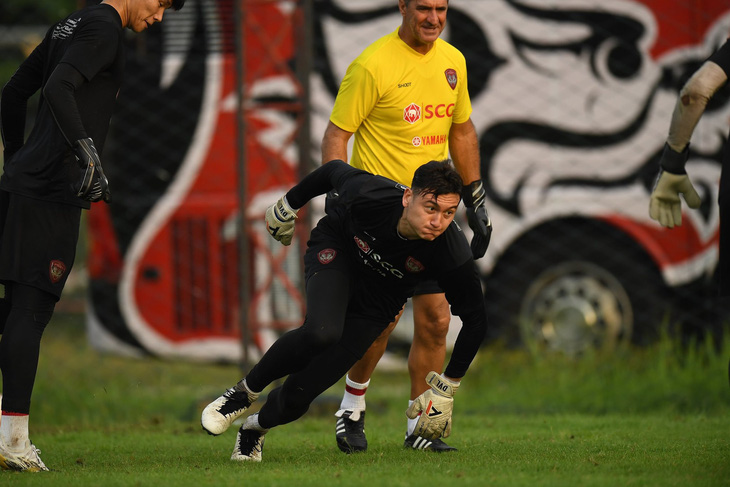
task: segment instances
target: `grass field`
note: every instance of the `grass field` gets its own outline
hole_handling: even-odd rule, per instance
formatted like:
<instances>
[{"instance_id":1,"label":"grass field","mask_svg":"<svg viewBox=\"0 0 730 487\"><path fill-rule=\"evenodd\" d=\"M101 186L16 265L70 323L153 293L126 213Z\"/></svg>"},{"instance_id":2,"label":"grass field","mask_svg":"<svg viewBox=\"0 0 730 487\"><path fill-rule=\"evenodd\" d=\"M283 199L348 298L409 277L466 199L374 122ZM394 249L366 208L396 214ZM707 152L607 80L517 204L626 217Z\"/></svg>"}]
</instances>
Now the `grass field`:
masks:
<instances>
[{"instance_id":1,"label":"grass field","mask_svg":"<svg viewBox=\"0 0 730 487\"><path fill-rule=\"evenodd\" d=\"M405 372L375 374L368 395L368 453L345 456L334 445L334 422L341 386L329 390L300 421L272 430L267 436L262 464L230 462L236 427L216 438L201 431L198 416L204 406L242 376L239 367L122 358L98 354L87 346L81 314L58 314L46 332L31 413L31 436L52 472L39 474L0 472L0 485L89 486L203 486L207 485L306 486L404 486L408 485L541 486L730 486L730 389L727 384L730 343L693 345L689 350L668 339L647 350L622 349L609 355L590 354L575 360L557 356L532 356L524 352L487 349L479 357L456 396L454 429L449 442L461 451L442 455L402 449L408 382Z\"/></svg>"}]
</instances>

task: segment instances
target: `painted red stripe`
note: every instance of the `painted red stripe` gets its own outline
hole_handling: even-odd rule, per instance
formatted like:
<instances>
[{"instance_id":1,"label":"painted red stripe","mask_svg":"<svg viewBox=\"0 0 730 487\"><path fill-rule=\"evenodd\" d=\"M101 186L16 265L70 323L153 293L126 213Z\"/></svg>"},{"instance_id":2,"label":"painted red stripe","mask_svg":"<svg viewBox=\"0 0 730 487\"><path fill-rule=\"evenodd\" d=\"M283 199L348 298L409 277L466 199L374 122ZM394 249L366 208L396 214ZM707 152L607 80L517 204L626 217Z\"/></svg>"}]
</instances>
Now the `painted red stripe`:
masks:
<instances>
[{"instance_id":1,"label":"painted red stripe","mask_svg":"<svg viewBox=\"0 0 730 487\"><path fill-rule=\"evenodd\" d=\"M18 413L6 411L3 410L2 413L3 416L28 416L28 414L24 413Z\"/></svg>"}]
</instances>

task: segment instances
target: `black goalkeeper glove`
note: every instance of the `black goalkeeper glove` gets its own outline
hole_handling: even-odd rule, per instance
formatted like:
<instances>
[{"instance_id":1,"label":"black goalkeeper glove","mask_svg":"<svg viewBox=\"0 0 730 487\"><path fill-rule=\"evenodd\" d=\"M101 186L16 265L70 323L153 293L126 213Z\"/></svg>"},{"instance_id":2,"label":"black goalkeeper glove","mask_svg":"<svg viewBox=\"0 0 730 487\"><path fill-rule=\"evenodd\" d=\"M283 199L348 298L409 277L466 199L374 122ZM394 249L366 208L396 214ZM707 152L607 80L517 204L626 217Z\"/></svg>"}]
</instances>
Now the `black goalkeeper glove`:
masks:
<instances>
[{"instance_id":1,"label":"black goalkeeper glove","mask_svg":"<svg viewBox=\"0 0 730 487\"><path fill-rule=\"evenodd\" d=\"M462 192L462 198L466 207L466 211L468 223L474 234L471 243L471 248L474 259L478 259L484 256L488 247L490 241L492 230L492 224L486 209L485 202L485 192L481 180L477 180L463 187Z\"/></svg>"},{"instance_id":2,"label":"black goalkeeper glove","mask_svg":"<svg viewBox=\"0 0 730 487\"><path fill-rule=\"evenodd\" d=\"M76 141L74 145L74 152L78 163L83 173L80 178L73 186L73 188L79 198L92 202L97 202L102 200L107 203L111 203L111 195L108 181L103 171L99 156L91 138L84 138Z\"/></svg>"}]
</instances>

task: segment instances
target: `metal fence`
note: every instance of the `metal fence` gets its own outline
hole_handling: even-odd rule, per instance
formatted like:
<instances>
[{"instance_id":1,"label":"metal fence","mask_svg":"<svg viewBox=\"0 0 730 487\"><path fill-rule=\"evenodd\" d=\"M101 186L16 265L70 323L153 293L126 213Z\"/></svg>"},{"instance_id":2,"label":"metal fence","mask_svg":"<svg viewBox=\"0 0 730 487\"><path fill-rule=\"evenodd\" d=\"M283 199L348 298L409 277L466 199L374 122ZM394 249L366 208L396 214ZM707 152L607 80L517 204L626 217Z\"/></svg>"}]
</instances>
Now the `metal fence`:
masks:
<instances>
[{"instance_id":1,"label":"metal fence","mask_svg":"<svg viewBox=\"0 0 730 487\"><path fill-rule=\"evenodd\" d=\"M687 333L713 327L717 320L713 306L718 233L717 187L730 110L726 91L717 94L695 132L688 171L704 197L701 210L685 213L683 227L665 231L648 218L648 200L677 92L689 75L726 40L730 31L730 8L724 0L451 0L443 38L460 49L466 58L474 122L480 138L481 168L495 231L487 256L480 261L490 319L490 339L576 353L591 347L610 347L621 342L647 343L665 326ZM290 249L269 240L261 223L263 210L320 161L319 144L346 67L369 43L399 27L401 19L395 0L289 0L187 0L184 10L167 14L164 22L144 34L129 34L127 74L103 157L116 194L113 206L95 205L89 216L89 332L97 347L136 354L146 353L214 360L241 360L241 326L251 331L250 353L259 354L280 331L299 324L303 316L301 253L307 234L306 224ZM399 338L408 341L408 318L399 324ZM314 202L308 215L321 216L321 202ZM0 40L10 35L8 26L0 27Z\"/></svg>"}]
</instances>

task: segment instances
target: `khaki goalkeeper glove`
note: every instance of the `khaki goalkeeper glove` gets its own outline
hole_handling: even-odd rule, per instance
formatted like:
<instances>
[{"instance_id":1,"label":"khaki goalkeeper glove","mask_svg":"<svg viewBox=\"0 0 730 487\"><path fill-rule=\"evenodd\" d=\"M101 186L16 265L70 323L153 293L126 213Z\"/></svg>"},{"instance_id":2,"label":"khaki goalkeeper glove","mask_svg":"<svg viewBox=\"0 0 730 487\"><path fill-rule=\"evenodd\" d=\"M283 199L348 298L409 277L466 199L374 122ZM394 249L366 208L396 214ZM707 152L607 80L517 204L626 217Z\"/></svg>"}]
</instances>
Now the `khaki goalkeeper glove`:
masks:
<instances>
[{"instance_id":1,"label":"khaki goalkeeper glove","mask_svg":"<svg viewBox=\"0 0 730 487\"><path fill-rule=\"evenodd\" d=\"M650 217L659 222L662 226L670 228L681 225L682 220L681 213L681 203L679 195L682 194L688 206L694 209L698 208L701 204L701 200L689 178L686 174L674 174L664 171L660 171L650 201Z\"/></svg>"},{"instance_id":2,"label":"khaki goalkeeper glove","mask_svg":"<svg viewBox=\"0 0 730 487\"><path fill-rule=\"evenodd\" d=\"M273 238L279 241L286 246L290 245L294 232L295 221L297 217L297 211L291 208L285 196L284 196L266 210L265 218L267 229Z\"/></svg>"},{"instance_id":3,"label":"khaki goalkeeper glove","mask_svg":"<svg viewBox=\"0 0 730 487\"><path fill-rule=\"evenodd\" d=\"M419 418L413 433L418 436L432 440L449 436L451 431L451 421L453 409L453 396L459 386L459 382L453 381L431 370L425 379L431 388L416 398L406 411L407 417L411 419Z\"/></svg>"},{"instance_id":4,"label":"khaki goalkeeper glove","mask_svg":"<svg viewBox=\"0 0 730 487\"><path fill-rule=\"evenodd\" d=\"M662 226L670 228L681 225L681 203L679 195L682 194L688 206L695 209L700 206L701 200L685 171L685 165L689 155L689 145L680 153L672 149L669 144L665 144L660 161L661 168L651 195L649 210L651 218L659 222Z\"/></svg>"}]
</instances>

